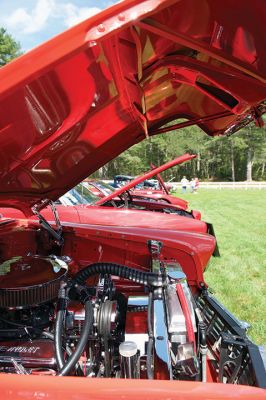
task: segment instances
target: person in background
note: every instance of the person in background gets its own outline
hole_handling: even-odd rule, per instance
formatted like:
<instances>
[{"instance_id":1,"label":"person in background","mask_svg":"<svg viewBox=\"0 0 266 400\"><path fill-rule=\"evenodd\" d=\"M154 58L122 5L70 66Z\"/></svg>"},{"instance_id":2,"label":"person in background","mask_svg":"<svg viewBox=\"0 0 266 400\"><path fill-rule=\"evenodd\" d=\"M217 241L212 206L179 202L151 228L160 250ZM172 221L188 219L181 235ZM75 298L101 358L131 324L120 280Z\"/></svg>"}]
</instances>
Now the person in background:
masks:
<instances>
[{"instance_id":1,"label":"person in background","mask_svg":"<svg viewBox=\"0 0 266 400\"><path fill-rule=\"evenodd\" d=\"M199 180L196 176L194 179L194 192L196 195L199 187Z\"/></svg>"},{"instance_id":2,"label":"person in background","mask_svg":"<svg viewBox=\"0 0 266 400\"><path fill-rule=\"evenodd\" d=\"M181 180L182 193L186 193L187 185L188 187L189 182L186 177L187 176L183 176L183 178Z\"/></svg>"},{"instance_id":3,"label":"person in background","mask_svg":"<svg viewBox=\"0 0 266 400\"><path fill-rule=\"evenodd\" d=\"M190 182L190 189L191 193L194 193L195 189L195 178L192 178Z\"/></svg>"}]
</instances>

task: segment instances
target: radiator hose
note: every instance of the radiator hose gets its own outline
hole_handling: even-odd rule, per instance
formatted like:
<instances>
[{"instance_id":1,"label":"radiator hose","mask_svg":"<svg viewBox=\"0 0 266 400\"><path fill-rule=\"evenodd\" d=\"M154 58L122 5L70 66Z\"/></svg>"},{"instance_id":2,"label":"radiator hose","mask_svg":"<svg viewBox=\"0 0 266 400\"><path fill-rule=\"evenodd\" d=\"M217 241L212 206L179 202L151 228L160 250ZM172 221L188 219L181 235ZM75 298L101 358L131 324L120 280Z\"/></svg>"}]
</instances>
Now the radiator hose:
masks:
<instances>
[{"instance_id":1,"label":"radiator hose","mask_svg":"<svg viewBox=\"0 0 266 400\"><path fill-rule=\"evenodd\" d=\"M65 362L64 360L62 339L65 316L67 305L68 298L66 290L66 285L64 282L61 286L59 290L57 308L55 326L54 343L55 341L55 352L57 365L60 371L62 369Z\"/></svg>"},{"instance_id":2,"label":"radiator hose","mask_svg":"<svg viewBox=\"0 0 266 400\"><path fill-rule=\"evenodd\" d=\"M56 320L55 325L55 334L54 336L56 359L59 371L57 375L61 376L68 375L71 371L78 361L87 343L89 335L91 331L93 324L93 308L91 303L89 300L85 302L85 319L81 334L77 345L74 352L69 354L70 356L66 362L64 360L62 339L65 315L67 307L68 297L66 284L63 283L60 288L58 296L58 300Z\"/></svg>"},{"instance_id":3,"label":"radiator hose","mask_svg":"<svg viewBox=\"0 0 266 400\"><path fill-rule=\"evenodd\" d=\"M64 365L59 371L56 375L63 376L68 375L76 364L80 358L80 357L83 352L86 345L93 326L93 309L92 304L90 300L89 300L85 302L85 319L83 327L81 333L80 338L74 352L72 354Z\"/></svg>"},{"instance_id":4,"label":"radiator hose","mask_svg":"<svg viewBox=\"0 0 266 400\"><path fill-rule=\"evenodd\" d=\"M126 266L112 263L96 263L89 265L77 273L72 280L72 284L82 285L90 277L97 274L108 274L113 275L142 284L147 286L156 287L160 287L165 285L165 281L164 281L162 276L155 273L147 272L136 269L130 268Z\"/></svg>"}]
</instances>

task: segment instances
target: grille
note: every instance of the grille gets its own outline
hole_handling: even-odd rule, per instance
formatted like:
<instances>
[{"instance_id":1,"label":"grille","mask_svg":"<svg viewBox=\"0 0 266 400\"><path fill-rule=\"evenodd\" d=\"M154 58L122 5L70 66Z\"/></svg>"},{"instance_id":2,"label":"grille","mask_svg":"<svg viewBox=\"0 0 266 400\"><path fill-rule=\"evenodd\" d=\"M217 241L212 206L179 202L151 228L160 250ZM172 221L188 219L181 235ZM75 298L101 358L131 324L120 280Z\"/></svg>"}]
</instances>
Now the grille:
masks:
<instances>
[{"instance_id":1,"label":"grille","mask_svg":"<svg viewBox=\"0 0 266 400\"><path fill-rule=\"evenodd\" d=\"M250 341L243 330L231 315L225 308L220 306L216 300L208 295L202 295L197 299L197 303L203 315L207 328L207 343L212 355L222 371L220 382L234 383L253 386L266 387L266 379L265 370L259 350L259 348ZM225 333L232 338L232 344L223 346L223 340L222 338ZM237 358L241 359L238 365L234 364ZM239 346L234 344L239 342Z\"/></svg>"}]
</instances>

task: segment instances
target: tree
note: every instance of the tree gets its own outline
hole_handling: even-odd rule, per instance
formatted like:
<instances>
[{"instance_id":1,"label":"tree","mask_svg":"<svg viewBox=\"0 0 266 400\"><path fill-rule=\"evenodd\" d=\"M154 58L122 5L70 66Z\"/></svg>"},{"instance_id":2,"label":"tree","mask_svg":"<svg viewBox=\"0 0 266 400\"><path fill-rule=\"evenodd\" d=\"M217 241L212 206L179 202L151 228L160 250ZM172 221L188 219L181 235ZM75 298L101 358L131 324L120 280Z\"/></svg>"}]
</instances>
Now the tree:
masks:
<instances>
[{"instance_id":1,"label":"tree","mask_svg":"<svg viewBox=\"0 0 266 400\"><path fill-rule=\"evenodd\" d=\"M253 172L253 168L255 164L262 166L262 170L264 174L264 169L263 164L265 164L266 146L266 142L265 127L261 128L256 127L254 124L250 124L242 129L239 134L245 144L246 148L245 151L244 156L246 163L246 181L252 181L254 173Z\"/></svg>"},{"instance_id":2,"label":"tree","mask_svg":"<svg viewBox=\"0 0 266 400\"><path fill-rule=\"evenodd\" d=\"M266 132L265 128L258 128L254 125L249 125L233 135L229 137L208 137L198 126L193 126L152 137L135 145L107 164L100 170L101 174L97 172L95 176L110 178L117 174L137 175L150 169L150 162L158 166L187 152L197 154L197 158L188 162L168 170L163 173L163 177L167 180L173 177L178 182L184 174L190 178L197 176L201 179L224 181L241 181L252 178L258 180L262 180L266 178Z\"/></svg>"},{"instance_id":3,"label":"tree","mask_svg":"<svg viewBox=\"0 0 266 400\"><path fill-rule=\"evenodd\" d=\"M223 138L224 141L228 141L229 145L231 149L231 178L233 182L237 180L240 180L245 178L240 176L241 170L243 175L243 165L241 165L241 158L240 156L242 152L246 149L246 145L244 139L243 139L241 134L239 135L235 134L228 138L226 137Z\"/></svg>"},{"instance_id":4,"label":"tree","mask_svg":"<svg viewBox=\"0 0 266 400\"><path fill-rule=\"evenodd\" d=\"M17 57L21 54L21 47L19 43L15 41L11 35L7 33L5 29L4 28L0 28L0 67L4 66L6 64Z\"/></svg>"}]
</instances>

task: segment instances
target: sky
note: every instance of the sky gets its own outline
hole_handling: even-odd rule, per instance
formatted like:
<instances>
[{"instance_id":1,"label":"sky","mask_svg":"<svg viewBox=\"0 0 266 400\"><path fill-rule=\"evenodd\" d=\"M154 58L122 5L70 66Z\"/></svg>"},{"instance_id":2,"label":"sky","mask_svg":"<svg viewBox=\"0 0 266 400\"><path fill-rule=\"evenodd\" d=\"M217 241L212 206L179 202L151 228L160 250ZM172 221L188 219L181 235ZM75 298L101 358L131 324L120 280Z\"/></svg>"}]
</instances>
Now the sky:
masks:
<instances>
[{"instance_id":1,"label":"sky","mask_svg":"<svg viewBox=\"0 0 266 400\"><path fill-rule=\"evenodd\" d=\"M20 43L23 51L27 51L33 48L52 37L68 28L106 8L117 2L117 0L0 0L0 27L4 27L8 33L12 35L14 39Z\"/></svg>"}]
</instances>

